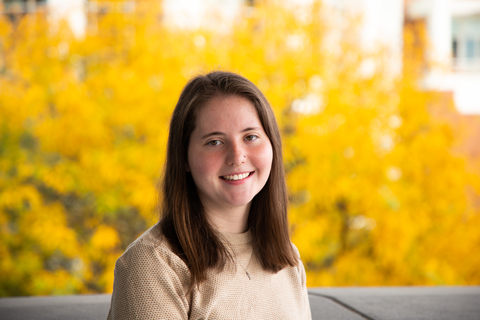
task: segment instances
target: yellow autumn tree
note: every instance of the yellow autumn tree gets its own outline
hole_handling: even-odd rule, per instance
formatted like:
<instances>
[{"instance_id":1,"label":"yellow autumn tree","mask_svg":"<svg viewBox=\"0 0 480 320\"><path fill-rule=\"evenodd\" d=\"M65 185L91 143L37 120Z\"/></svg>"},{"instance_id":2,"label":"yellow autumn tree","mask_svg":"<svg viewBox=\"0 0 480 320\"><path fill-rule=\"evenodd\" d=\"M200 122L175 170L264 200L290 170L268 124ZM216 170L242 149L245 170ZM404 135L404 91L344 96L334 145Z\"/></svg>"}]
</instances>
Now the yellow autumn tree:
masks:
<instances>
[{"instance_id":1,"label":"yellow autumn tree","mask_svg":"<svg viewBox=\"0 0 480 320\"><path fill-rule=\"evenodd\" d=\"M0 295L64 294L112 291L114 262L129 243L156 221L156 184L161 175L170 114L186 81L195 74L217 69L239 72L257 84L272 104L283 132L287 174L291 200L290 216L293 239L300 251L308 272L308 285L472 284L480 282L480 258L469 254L480 244L479 213L469 200L466 193L478 196L478 177L467 174L462 159L451 154L452 133L448 125L432 117L430 112L438 103L437 94L420 91L417 86L420 74L407 29L402 73L391 73L387 54L381 50L367 53L359 42L357 19L343 16L318 2L306 7L270 1L259 2L255 7L244 7L234 21L218 20L215 12L211 12L210 23L198 29L183 29L166 24L159 1L142 1L133 6L121 1L98 2L99 10L88 14L89 24L84 38L75 38L65 24L51 24L44 14L29 15L13 23L5 18L0 23L0 270ZM338 30L331 17L349 22Z\"/></svg>"}]
</instances>

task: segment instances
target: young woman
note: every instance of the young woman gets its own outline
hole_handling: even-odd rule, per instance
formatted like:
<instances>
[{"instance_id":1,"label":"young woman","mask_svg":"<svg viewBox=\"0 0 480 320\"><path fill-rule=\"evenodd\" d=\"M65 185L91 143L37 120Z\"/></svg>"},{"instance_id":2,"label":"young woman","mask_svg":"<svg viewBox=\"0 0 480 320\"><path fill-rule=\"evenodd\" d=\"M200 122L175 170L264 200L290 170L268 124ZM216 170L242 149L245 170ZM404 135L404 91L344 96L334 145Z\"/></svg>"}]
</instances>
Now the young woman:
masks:
<instances>
[{"instance_id":1,"label":"young woman","mask_svg":"<svg viewBox=\"0 0 480 320\"><path fill-rule=\"evenodd\" d=\"M295 247L290 243L287 216L287 198L280 133L272 110L265 97L253 83L237 74L226 72L213 72L193 79L183 89L171 119L162 192L161 220L130 245L116 263L114 286L108 319L311 319L304 268Z\"/></svg>"}]
</instances>

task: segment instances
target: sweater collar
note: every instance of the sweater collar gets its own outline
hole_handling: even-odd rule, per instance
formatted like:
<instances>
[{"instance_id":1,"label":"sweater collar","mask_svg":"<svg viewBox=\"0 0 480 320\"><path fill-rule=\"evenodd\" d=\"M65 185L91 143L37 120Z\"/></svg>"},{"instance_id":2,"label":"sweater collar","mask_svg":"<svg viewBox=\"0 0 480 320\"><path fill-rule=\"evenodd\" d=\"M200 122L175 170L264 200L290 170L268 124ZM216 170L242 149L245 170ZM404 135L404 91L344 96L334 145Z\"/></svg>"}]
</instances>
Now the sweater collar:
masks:
<instances>
[{"instance_id":1,"label":"sweater collar","mask_svg":"<svg viewBox=\"0 0 480 320\"><path fill-rule=\"evenodd\" d=\"M252 239L251 231L249 230L247 231L239 234L229 233L219 231L220 235L221 235L222 239L226 240L229 244L235 246L244 245L250 243Z\"/></svg>"}]
</instances>

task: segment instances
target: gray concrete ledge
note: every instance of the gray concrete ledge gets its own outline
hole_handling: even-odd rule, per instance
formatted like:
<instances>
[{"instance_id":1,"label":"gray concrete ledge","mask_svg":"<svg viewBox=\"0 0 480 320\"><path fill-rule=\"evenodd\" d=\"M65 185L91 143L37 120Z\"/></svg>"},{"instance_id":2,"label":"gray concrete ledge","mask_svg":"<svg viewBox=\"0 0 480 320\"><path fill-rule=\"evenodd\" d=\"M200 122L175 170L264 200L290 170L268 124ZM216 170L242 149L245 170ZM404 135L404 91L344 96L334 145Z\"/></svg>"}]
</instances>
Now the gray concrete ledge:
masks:
<instances>
[{"instance_id":1,"label":"gray concrete ledge","mask_svg":"<svg viewBox=\"0 0 480 320\"><path fill-rule=\"evenodd\" d=\"M350 288L317 288L309 290L309 295L329 299L348 310L352 313L352 317L347 319L377 319L388 320L407 319L422 320L426 319L445 320L480 320L480 286L460 287L372 287ZM321 314L322 310L318 310L315 304L311 308L314 319L325 319Z\"/></svg>"},{"instance_id":2,"label":"gray concrete ledge","mask_svg":"<svg viewBox=\"0 0 480 320\"><path fill-rule=\"evenodd\" d=\"M105 294L103 295L87 295L65 296L39 297L24 297L0 298L0 320L51 320L73 320L106 319L109 308L111 295Z\"/></svg>"},{"instance_id":3,"label":"gray concrete ledge","mask_svg":"<svg viewBox=\"0 0 480 320\"><path fill-rule=\"evenodd\" d=\"M309 296L313 320L344 320L381 319L388 320L405 319L420 320L427 319L444 320L480 320L480 286L467 286L465 287L366 287L344 288L315 288L309 289ZM27 320L31 319L40 320L47 320L65 319L74 320L105 319L108 312L110 301L110 295L87 295L44 297L22 297L0 298L0 320Z\"/></svg>"}]
</instances>

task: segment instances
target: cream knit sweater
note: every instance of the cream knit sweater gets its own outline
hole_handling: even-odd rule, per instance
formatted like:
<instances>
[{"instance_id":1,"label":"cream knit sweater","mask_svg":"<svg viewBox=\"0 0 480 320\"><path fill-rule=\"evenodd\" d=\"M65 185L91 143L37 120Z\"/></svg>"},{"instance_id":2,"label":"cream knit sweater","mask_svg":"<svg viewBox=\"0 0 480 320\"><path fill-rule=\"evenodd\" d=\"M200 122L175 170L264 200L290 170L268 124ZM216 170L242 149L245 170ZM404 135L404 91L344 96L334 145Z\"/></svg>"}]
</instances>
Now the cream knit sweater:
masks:
<instances>
[{"instance_id":1,"label":"cream knit sweater","mask_svg":"<svg viewBox=\"0 0 480 320\"><path fill-rule=\"evenodd\" d=\"M210 269L207 273L207 280L198 289L196 285L190 294L186 295L190 282L190 273L185 263L171 251L169 244L154 228L150 228L127 248L126 252L116 261L114 285L110 309L107 319L195 319L215 320L220 319L260 319L264 320L297 319L311 319L304 268L301 262L295 267L286 268L275 274L262 269L255 255L252 255L251 233L247 232L242 234L222 234L229 245L236 260L236 266L227 267L221 272Z\"/></svg>"}]
</instances>

